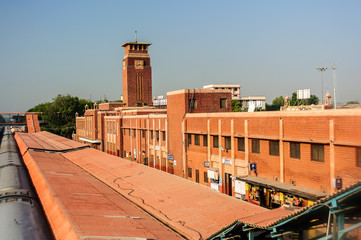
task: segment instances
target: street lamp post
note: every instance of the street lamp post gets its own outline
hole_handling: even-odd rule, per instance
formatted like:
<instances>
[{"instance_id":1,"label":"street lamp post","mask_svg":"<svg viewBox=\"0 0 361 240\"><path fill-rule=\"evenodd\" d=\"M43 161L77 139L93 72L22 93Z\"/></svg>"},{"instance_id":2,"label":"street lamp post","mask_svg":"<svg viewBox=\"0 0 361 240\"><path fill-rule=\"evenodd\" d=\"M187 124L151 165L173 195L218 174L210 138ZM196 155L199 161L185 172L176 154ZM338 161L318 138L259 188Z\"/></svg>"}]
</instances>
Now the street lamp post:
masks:
<instances>
[{"instance_id":1,"label":"street lamp post","mask_svg":"<svg viewBox=\"0 0 361 240\"><path fill-rule=\"evenodd\" d=\"M323 72L327 70L327 67L319 67L315 69L321 72L321 103L323 103Z\"/></svg>"},{"instance_id":2,"label":"street lamp post","mask_svg":"<svg viewBox=\"0 0 361 240\"><path fill-rule=\"evenodd\" d=\"M334 109L337 109L336 94L336 75L335 71L336 69L336 65L334 62L332 65L333 73L334 89Z\"/></svg>"}]
</instances>

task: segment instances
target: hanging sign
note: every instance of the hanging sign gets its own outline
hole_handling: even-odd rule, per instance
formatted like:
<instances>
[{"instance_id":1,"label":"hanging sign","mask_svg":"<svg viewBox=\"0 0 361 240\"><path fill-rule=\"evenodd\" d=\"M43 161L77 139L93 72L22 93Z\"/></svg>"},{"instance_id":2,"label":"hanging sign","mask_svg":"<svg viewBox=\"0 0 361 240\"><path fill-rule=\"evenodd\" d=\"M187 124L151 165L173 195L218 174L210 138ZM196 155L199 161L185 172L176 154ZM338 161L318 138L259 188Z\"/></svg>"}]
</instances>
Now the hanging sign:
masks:
<instances>
[{"instance_id":1,"label":"hanging sign","mask_svg":"<svg viewBox=\"0 0 361 240\"><path fill-rule=\"evenodd\" d=\"M255 163L250 163L249 166L249 171L256 171L257 169L257 164Z\"/></svg>"},{"instance_id":2,"label":"hanging sign","mask_svg":"<svg viewBox=\"0 0 361 240\"><path fill-rule=\"evenodd\" d=\"M228 165L232 165L232 161L229 159L222 159L222 163Z\"/></svg>"}]
</instances>

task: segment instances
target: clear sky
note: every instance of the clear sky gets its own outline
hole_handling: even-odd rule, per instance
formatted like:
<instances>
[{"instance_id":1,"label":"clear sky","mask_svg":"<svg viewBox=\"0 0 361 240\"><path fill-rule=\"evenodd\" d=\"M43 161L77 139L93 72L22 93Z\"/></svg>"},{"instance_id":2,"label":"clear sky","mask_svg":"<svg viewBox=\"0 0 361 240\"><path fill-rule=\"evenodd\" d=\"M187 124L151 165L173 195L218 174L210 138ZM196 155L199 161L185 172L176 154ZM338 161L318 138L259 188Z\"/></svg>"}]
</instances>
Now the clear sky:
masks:
<instances>
[{"instance_id":1,"label":"clear sky","mask_svg":"<svg viewBox=\"0 0 361 240\"><path fill-rule=\"evenodd\" d=\"M138 41L151 42L150 51L153 79L153 96L164 95L169 91L190 88L202 88L205 84L220 83L237 83L241 85L242 96L264 95L270 103L275 97L289 95L298 89L310 88L312 93L320 97L321 87L321 74L314 68L324 66L329 68L324 74L324 91L329 90L333 96L332 62L336 62L337 100L344 103L350 100L361 100L361 1L356 0L340 1L267 1L142 1L84 0L73 1L1 0L0 5L0 112L11 111L25 111L37 104L50 101L58 94L69 94L82 98L96 100L103 99L105 94L109 100L120 99L122 92L122 80L121 73L124 50L119 46L125 42L134 41L134 30L138 31Z\"/></svg>"}]
</instances>

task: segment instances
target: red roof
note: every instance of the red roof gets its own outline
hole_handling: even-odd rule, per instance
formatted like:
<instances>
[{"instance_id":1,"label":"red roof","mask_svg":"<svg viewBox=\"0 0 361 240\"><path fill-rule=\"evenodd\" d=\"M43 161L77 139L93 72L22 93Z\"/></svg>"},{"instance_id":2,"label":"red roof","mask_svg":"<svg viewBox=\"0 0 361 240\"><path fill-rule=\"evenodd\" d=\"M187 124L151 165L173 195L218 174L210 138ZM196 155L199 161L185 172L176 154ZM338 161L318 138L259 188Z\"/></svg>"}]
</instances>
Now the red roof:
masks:
<instances>
[{"instance_id":1,"label":"red roof","mask_svg":"<svg viewBox=\"0 0 361 240\"><path fill-rule=\"evenodd\" d=\"M90 147L88 145L77 142L45 131L41 131L43 132L38 132L29 134L25 133L20 133L20 132L15 135L15 139L17 140L19 147L21 153L23 154L28 149L42 150L53 151L66 151L81 148Z\"/></svg>"},{"instance_id":2,"label":"red roof","mask_svg":"<svg viewBox=\"0 0 361 240\"><path fill-rule=\"evenodd\" d=\"M40 199L56 239L137 239L183 239L183 237L169 228L159 221L100 181L66 159L57 153L37 152L29 150L23 157L28 168L35 187Z\"/></svg>"},{"instance_id":3,"label":"red roof","mask_svg":"<svg viewBox=\"0 0 361 240\"><path fill-rule=\"evenodd\" d=\"M40 153L29 152L42 170L43 178L48 181L50 189L60 188L70 185L71 187L65 195L75 192L82 186L82 181L73 185L70 179L84 179L83 175L67 177L68 172L64 170L64 166L76 165L81 168L85 177L91 175L120 194L137 205L168 226L190 239L206 238L238 221L249 224L258 225L267 225L290 214L290 211L285 209L269 210L220 193L207 187L183 178L172 175L153 168L110 155L95 149L88 148L84 149L84 145L46 132L28 134L16 133L16 138L21 151L25 152L29 148L58 150L60 154ZM87 216L87 210L91 216L94 208L104 209L110 203L99 200L94 196L94 201L89 208L83 209L83 214ZM73 206L78 212L76 198L64 198L70 203L64 204L68 207ZM82 226L86 221L74 220L81 229L94 228L87 225ZM109 189L99 188L96 194L105 194ZM63 151L73 147L72 151L65 152ZM56 178L53 173L59 173ZM48 179L57 179L52 182ZM73 212L69 208L67 212Z\"/></svg>"},{"instance_id":4,"label":"red roof","mask_svg":"<svg viewBox=\"0 0 361 240\"><path fill-rule=\"evenodd\" d=\"M113 188L127 198L155 216L168 224L177 231L182 233L190 239L196 239L205 238L211 235L240 218L249 217L259 213L269 212L270 210L257 206L217 192L205 186L199 184L152 168L110 155L91 148L70 152L62 154L62 155L94 176Z\"/></svg>"}]
</instances>

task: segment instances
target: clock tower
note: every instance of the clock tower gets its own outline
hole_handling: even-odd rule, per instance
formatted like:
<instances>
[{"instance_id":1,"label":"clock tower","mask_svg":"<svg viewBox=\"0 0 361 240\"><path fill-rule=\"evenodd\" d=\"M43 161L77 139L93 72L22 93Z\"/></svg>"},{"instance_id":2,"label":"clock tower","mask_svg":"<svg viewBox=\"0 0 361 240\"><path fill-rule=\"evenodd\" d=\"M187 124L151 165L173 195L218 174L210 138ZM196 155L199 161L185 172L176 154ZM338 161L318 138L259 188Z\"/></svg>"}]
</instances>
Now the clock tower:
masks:
<instances>
[{"instance_id":1,"label":"clock tower","mask_svg":"<svg viewBox=\"0 0 361 240\"><path fill-rule=\"evenodd\" d=\"M150 43L139 42L135 41L136 42L128 42L121 45L124 49L125 53L123 60L122 78L123 84L123 101L127 107L141 106L146 105L152 105L152 78L151 73L150 58L148 52L148 48Z\"/></svg>"}]
</instances>

